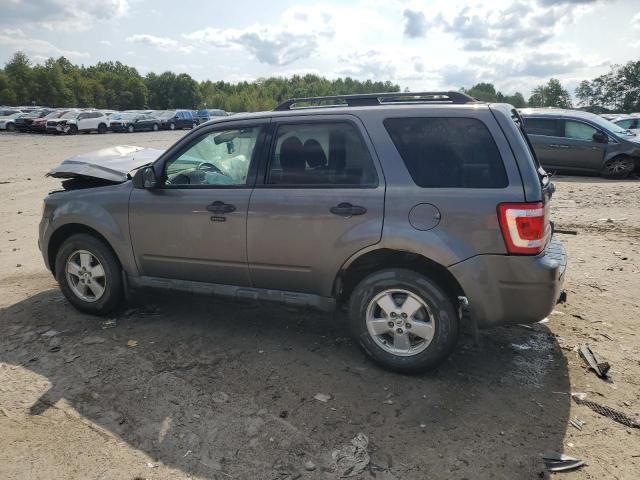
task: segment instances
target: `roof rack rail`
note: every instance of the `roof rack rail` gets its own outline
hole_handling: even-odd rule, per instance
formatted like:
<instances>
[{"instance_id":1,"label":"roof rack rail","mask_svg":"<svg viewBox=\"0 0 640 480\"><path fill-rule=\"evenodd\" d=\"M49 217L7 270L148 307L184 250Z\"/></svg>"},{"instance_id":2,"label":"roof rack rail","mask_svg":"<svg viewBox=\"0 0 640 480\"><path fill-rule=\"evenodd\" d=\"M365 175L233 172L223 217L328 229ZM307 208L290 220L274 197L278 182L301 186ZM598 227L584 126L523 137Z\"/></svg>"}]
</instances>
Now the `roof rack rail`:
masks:
<instances>
[{"instance_id":1,"label":"roof rack rail","mask_svg":"<svg viewBox=\"0 0 640 480\"><path fill-rule=\"evenodd\" d=\"M422 103L442 103L459 104L476 103L476 99L464 93L455 91L440 91L436 92L395 92L345 95L295 98L284 101L274 108L274 111L284 111L301 108L314 108L314 106L308 106L296 107L295 105L302 103L321 103L325 105L315 105L317 106L331 107L342 106L375 106L384 104L417 102ZM325 102L337 101L345 103L331 104Z\"/></svg>"}]
</instances>

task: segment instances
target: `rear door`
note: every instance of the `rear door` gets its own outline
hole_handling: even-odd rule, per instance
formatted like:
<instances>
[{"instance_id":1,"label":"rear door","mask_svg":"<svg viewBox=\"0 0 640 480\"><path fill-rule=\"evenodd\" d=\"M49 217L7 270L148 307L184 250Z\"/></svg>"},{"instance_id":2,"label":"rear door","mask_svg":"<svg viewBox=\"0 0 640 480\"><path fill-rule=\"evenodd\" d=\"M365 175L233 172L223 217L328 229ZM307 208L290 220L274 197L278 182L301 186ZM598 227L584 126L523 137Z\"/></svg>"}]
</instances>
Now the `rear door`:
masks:
<instances>
[{"instance_id":1,"label":"rear door","mask_svg":"<svg viewBox=\"0 0 640 480\"><path fill-rule=\"evenodd\" d=\"M559 163L560 159L558 153L559 149L558 142L562 135L560 121L554 118L542 117L524 117L524 127L534 149L537 157L540 162L545 169L553 170L560 167Z\"/></svg>"},{"instance_id":2,"label":"rear door","mask_svg":"<svg viewBox=\"0 0 640 480\"><path fill-rule=\"evenodd\" d=\"M310 293L330 297L336 273L347 259L360 250L380 241L383 223L385 187L384 178L370 141L359 119L349 115L325 115L316 117L284 117L274 122L269 156L259 182L253 192L248 213L247 234L247 249L251 279L255 287Z\"/></svg>"}]
</instances>

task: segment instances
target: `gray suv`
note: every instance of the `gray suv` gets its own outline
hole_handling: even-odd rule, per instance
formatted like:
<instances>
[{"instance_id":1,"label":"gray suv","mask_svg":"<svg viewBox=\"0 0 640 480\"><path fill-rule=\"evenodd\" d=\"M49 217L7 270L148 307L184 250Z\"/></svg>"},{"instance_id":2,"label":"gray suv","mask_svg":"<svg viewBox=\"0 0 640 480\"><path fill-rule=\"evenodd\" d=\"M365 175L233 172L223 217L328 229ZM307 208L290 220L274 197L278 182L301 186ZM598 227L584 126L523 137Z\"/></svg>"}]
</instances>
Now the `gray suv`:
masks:
<instances>
[{"instance_id":1,"label":"gray suv","mask_svg":"<svg viewBox=\"0 0 640 480\"><path fill-rule=\"evenodd\" d=\"M524 120L525 129L532 143L538 158L545 169L579 173L596 173L608 178L624 178L630 175L640 163L640 138L635 133L597 115L587 112L549 108L540 109L524 109L520 112Z\"/></svg>"},{"instance_id":2,"label":"gray suv","mask_svg":"<svg viewBox=\"0 0 640 480\"><path fill-rule=\"evenodd\" d=\"M516 110L510 105L480 103L459 92L358 95L287 100L272 111L226 117L199 126L166 151L119 146L63 161L50 175L63 179L64 189L46 196L38 241L46 264L56 277L65 296L78 310L103 315L119 307L127 288L152 287L318 308L329 312L339 307L347 311L351 330L366 353L382 365L401 371L424 370L441 362L454 348L462 320L478 328L539 321L551 312L561 292L566 264L564 248L553 238L548 206L554 187L534 156Z\"/></svg>"}]
</instances>

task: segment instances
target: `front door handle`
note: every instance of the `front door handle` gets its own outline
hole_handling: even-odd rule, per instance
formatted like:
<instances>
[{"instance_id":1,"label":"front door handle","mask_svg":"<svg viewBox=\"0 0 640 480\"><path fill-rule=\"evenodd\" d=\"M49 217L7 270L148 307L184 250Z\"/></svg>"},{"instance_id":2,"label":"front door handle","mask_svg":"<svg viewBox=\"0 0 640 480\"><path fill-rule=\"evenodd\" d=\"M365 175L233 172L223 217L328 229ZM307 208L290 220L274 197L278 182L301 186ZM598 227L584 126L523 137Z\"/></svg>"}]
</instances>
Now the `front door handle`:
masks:
<instances>
[{"instance_id":1,"label":"front door handle","mask_svg":"<svg viewBox=\"0 0 640 480\"><path fill-rule=\"evenodd\" d=\"M341 216L348 217L359 215L362 215L366 213L366 208L361 206L355 205L347 202L343 202L335 206L330 208L330 213Z\"/></svg>"},{"instance_id":2,"label":"front door handle","mask_svg":"<svg viewBox=\"0 0 640 480\"><path fill-rule=\"evenodd\" d=\"M555 144L549 144L550 148L559 148L566 149L571 148L567 145Z\"/></svg>"},{"instance_id":3,"label":"front door handle","mask_svg":"<svg viewBox=\"0 0 640 480\"><path fill-rule=\"evenodd\" d=\"M219 214L235 212L236 208L234 205L224 203L223 201L216 201L211 204L207 206L207 210L213 213Z\"/></svg>"}]
</instances>

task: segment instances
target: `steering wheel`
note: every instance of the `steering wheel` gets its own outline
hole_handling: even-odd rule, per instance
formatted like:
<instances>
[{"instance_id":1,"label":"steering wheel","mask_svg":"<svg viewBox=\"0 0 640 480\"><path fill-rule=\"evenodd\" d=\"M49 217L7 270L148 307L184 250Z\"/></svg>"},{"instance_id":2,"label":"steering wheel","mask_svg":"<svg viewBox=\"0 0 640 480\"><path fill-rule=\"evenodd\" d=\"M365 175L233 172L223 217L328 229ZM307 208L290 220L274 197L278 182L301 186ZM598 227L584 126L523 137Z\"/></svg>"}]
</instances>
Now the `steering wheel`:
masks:
<instances>
[{"instance_id":1,"label":"steering wheel","mask_svg":"<svg viewBox=\"0 0 640 480\"><path fill-rule=\"evenodd\" d=\"M206 170L213 171L222 175L226 175L225 173L221 171L218 167L213 164L209 162L202 162L204 163L199 164L197 168L197 170Z\"/></svg>"}]
</instances>

